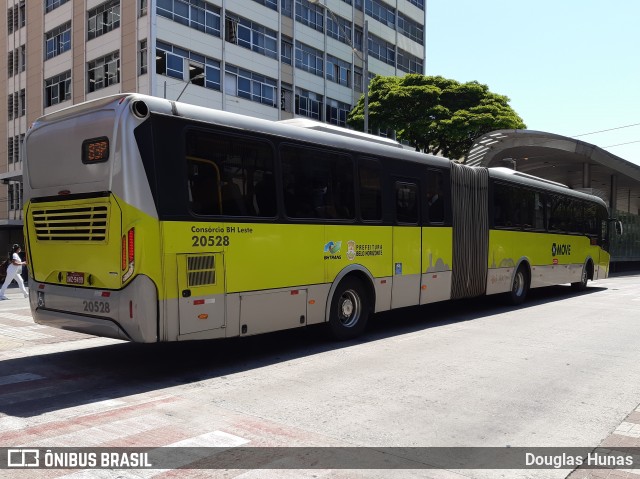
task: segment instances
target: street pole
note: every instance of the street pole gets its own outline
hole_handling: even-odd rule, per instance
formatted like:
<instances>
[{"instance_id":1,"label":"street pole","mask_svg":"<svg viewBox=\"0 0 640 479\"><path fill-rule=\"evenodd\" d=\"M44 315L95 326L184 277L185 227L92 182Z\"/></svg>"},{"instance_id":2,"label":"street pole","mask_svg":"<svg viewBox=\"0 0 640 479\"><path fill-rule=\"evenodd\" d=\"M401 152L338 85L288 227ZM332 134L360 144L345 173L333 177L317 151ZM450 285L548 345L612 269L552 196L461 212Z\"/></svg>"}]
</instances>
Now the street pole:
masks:
<instances>
[{"instance_id":1,"label":"street pole","mask_svg":"<svg viewBox=\"0 0 640 479\"><path fill-rule=\"evenodd\" d=\"M369 132L369 80L368 57L368 20L364 20L363 43L363 49L364 87L364 132L367 133Z\"/></svg>"}]
</instances>

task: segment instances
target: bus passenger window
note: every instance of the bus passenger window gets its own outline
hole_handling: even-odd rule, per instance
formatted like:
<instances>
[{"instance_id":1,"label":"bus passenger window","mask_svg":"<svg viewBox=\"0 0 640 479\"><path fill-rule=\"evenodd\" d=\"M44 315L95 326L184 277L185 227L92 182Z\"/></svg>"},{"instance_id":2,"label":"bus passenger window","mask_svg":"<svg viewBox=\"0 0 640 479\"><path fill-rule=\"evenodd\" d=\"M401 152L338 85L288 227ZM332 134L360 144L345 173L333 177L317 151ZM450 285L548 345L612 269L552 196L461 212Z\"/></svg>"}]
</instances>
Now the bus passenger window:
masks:
<instances>
[{"instance_id":1,"label":"bus passenger window","mask_svg":"<svg viewBox=\"0 0 640 479\"><path fill-rule=\"evenodd\" d=\"M200 215L211 215L220 214L220 208L218 190L217 185L219 184L217 172L210 163L193 159L188 162L189 180L188 178L190 207L193 212Z\"/></svg>"},{"instance_id":2,"label":"bus passenger window","mask_svg":"<svg viewBox=\"0 0 640 479\"><path fill-rule=\"evenodd\" d=\"M255 196L258 213L259 216L271 217L276 215L277 209L274 175L270 172L264 172L261 179L255 184Z\"/></svg>"},{"instance_id":3,"label":"bus passenger window","mask_svg":"<svg viewBox=\"0 0 640 479\"><path fill-rule=\"evenodd\" d=\"M328 150L313 149L299 146L284 145L281 150L282 167L283 169L285 210L288 217L295 218L354 219L355 215L355 208L353 164L350 156Z\"/></svg>"},{"instance_id":4,"label":"bus passenger window","mask_svg":"<svg viewBox=\"0 0 640 479\"><path fill-rule=\"evenodd\" d=\"M276 193L273 178L273 150L268 142L216 131L198 130L189 130L186 137L186 158L189 169L190 202L192 212L199 215L216 215L266 217L276 216Z\"/></svg>"},{"instance_id":5,"label":"bus passenger window","mask_svg":"<svg viewBox=\"0 0 640 479\"><path fill-rule=\"evenodd\" d=\"M428 207L429 223L444 223L444 201L442 185L443 185L442 173L440 172L430 170L427 182L427 193Z\"/></svg>"},{"instance_id":6,"label":"bus passenger window","mask_svg":"<svg viewBox=\"0 0 640 479\"><path fill-rule=\"evenodd\" d=\"M361 160L359 166L359 190L361 218L366 221L378 221L382 219L382 196L381 167L379 163L374 160Z\"/></svg>"},{"instance_id":7,"label":"bus passenger window","mask_svg":"<svg viewBox=\"0 0 640 479\"><path fill-rule=\"evenodd\" d=\"M418 222L418 189L417 184L396 182L396 218L398 223L417 224Z\"/></svg>"}]
</instances>

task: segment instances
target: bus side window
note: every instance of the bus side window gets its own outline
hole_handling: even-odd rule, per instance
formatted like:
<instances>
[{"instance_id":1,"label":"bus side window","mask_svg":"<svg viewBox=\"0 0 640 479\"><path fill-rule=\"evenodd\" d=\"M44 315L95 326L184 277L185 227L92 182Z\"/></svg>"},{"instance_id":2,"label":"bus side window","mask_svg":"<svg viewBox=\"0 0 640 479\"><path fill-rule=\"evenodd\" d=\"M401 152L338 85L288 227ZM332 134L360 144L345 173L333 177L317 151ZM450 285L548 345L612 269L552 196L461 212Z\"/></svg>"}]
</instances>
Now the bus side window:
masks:
<instances>
[{"instance_id":1,"label":"bus side window","mask_svg":"<svg viewBox=\"0 0 640 479\"><path fill-rule=\"evenodd\" d=\"M382 173L380 165L376 160L361 160L359 164L359 194L361 218L366 221L378 221L382 220Z\"/></svg>"},{"instance_id":2,"label":"bus side window","mask_svg":"<svg viewBox=\"0 0 640 479\"><path fill-rule=\"evenodd\" d=\"M287 216L291 218L319 218L343 220L355 218L355 203L354 170L352 157L335 151L288 145L282 145L281 150L281 159L283 171L283 180L285 207Z\"/></svg>"},{"instance_id":3,"label":"bus side window","mask_svg":"<svg viewBox=\"0 0 640 479\"><path fill-rule=\"evenodd\" d=\"M188 160L189 182L189 197L191 210L196 214L205 215L211 215L220 214L219 190L218 189L219 182L216 168L210 162L193 158Z\"/></svg>"},{"instance_id":4,"label":"bus side window","mask_svg":"<svg viewBox=\"0 0 640 479\"><path fill-rule=\"evenodd\" d=\"M443 176L441 172L433 170L430 170L427 178L427 189L428 215L429 223L444 223L444 209Z\"/></svg>"},{"instance_id":5,"label":"bus side window","mask_svg":"<svg viewBox=\"0 0 640 479\"><path fill-rule=\"evenodd\" d=\"M270 172L264 172L261 179L255 184L255 196L258 212L260 216L275 216L277 211L276 194L274 175Z\"/></svg>"},{"instance_id":6,"label":"bus side window","mask_svg":"<svg viewBox=\"0 0 640 479\"><path fill-rule=\"evenodd\" d=\"M417 224L419 215L418 202L418 188L416 184L412 183L396 182L396 218L398 223Z\"/></svg>"},{"instance_id":7,"label":"bus side window","mask_svg":"<svg viewBox=\"0 0 640 479\"><path fill-rule=\"evenodd\" d=\"M191 209L195 214L262 217L272 217L276 215L276 192L273 177L274 166L273 149L268 142L222 132L194 129L187 132L186 142L187 152L186 159L189 165L189 180Z\"/></svg>"}]
</instances>

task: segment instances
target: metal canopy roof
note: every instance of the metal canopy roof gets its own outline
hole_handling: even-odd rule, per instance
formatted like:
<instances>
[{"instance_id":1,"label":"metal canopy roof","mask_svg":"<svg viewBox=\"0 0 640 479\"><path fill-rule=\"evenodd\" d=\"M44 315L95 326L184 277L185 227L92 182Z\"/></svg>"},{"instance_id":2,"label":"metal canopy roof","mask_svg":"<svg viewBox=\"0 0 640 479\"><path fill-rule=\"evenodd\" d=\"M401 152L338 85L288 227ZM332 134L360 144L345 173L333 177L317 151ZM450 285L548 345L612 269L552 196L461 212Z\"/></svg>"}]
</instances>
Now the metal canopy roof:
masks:
<instances>
[{"instance_id":1,"label":"metal canopy roof","mask_svg":"<svg viewBox=\"0 0 640 479\"><path fill-rule=\"evenodd\" d=\"M520 171L564 184L574 189L589 189L609 203L611 198L612 176L617 190L617 209L638 214L640 209L640 167L592 144L572 138L545 132L529 130L495 130L477 139L468 154L465 163L470 166L503 167L515 168Z\"/></svg>"}]
</instances>

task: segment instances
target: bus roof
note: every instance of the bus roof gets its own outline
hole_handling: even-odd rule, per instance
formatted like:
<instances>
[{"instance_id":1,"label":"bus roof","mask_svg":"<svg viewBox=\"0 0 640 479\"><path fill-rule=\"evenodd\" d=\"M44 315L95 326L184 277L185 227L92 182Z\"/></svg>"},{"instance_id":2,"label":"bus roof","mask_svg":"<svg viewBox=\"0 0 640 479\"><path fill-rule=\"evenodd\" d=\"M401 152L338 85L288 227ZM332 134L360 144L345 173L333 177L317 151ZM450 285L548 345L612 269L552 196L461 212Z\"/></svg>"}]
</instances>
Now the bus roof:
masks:
<instances>
[{"instance_id":1,"label":"bus roof","mask_svg":"<svg viewBox=\"0 0 640 479\"><path fill-rule=\"evenodd\" d=\"M290 138L323 146L361 152L370 155L386 155L408 161L449 169L452 163L449 159L414 151L403 147L396 141L334 126L324 124L301 118L283 121L274 121L183 103L137 93L122 93L80 103L40 117L34 122L33 129L43 124L82 114L93 109L116 108L120 105L128 110L130 104L136 101L143 101L151 113L175 116L216 125L230 127L248 131L254 131L285 138ZM488 168L490 178L507 181L588 200L596 199L606 205L601 198L571 189L564 185L503 167Z\"/></svg>"},{"instance_id":2,"label":"bus roof","mask_svg":"<svg viewBox=\"0 0 640 479\"><path fill-rule=\"evenodd\" d=\"M93 109L107 108L111 105L127 105L136 101L143 101L151 113L175 116L216 125L231 127L247 131L254 131L281 137L305 141L318 145L361 152L372 155L386 155L414 162L421 163L448 169L451 163L448 159L427 154L404 148L401 144L393 140L324 124L319 129L312 120L298 119L283 121L274 121L244 115L160 98L136 93L123 93L85 102L42 116L32 125L35 129L41 124L55 121L84 113Z\"/></svg>"},{"instance_id":3,"label":"bus roof","mask_svg":"<svg viewBox=\"0 0 640 479\"><path fill-rule=\"evenodd\" d=\"M279 123L286 124L311 129L318 131L324 131L330 133L373 142L390 146L402 148L402 145L398 142L394 140L350 129L305 118L292 118L294 119L280 120Z\"/></svg>"},{"instance_id":4,"label":"bus roof","mask_svg":"<svg viewBox=\"0 0 640 479\"><path fill-rule=\"evenodd\" d=\"M520 184L535 188L570 196L586 200L595 200L606 206L606 202L602 198L580 191L570 188L566 185L549 180L513 170L505 167L493 167L488 169L489 175L492 178Z\"/></svg>"}]
</instances>

